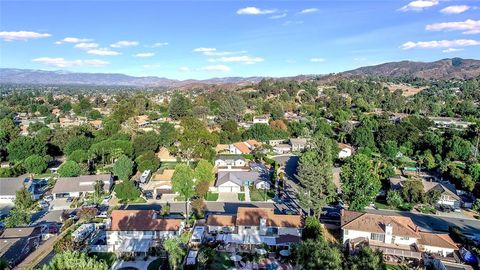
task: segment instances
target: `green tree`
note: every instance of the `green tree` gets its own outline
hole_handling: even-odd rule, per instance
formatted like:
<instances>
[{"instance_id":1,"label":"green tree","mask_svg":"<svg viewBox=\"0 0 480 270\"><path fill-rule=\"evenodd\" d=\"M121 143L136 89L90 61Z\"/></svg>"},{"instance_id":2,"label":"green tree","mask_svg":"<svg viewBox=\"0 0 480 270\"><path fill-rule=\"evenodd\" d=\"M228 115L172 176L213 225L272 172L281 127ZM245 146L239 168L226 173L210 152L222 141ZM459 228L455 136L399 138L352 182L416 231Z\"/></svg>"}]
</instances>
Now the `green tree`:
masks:
<instances>
[{"instance_id":1,"label":"green tree","mask_svg":"<svg viewBox=\"0 0 480 270\"><path fill-rule=\"evenodd\" d=\"M72 160L78 163L82 163L86 162L89 158L89 155L87 151L83 150L75 150L68 156L68 160Z\"/></svg>"},{"instance_id":2,"label":"green tree","mask_svg":"<svg viewBox=\"0 0 480 270\"><path fill-rule=\"evenodd\" d=\"M133 146L135 153L136 157L143 153L147 151L153 151L153 152L157 151L157 150L159 146L158 135L154 132L146 132L148 133L139 134L133 138Z\"/></svg>"},{"instance_id":3,"label":"green tree","mask_svg":"<svg viewBox=\"0 0 480 270\"><path fill-rule=\"evenodd\" d=\"M374 136L372 130L365 126L360 126L353 131L352 135L352 139L355 146L359 147L363 147L373 149L375 149L375 143Z\"/></svg>"},{"instance_id":4,"label":"green tree","mask_svg":"<svg viewBox=\"0 0 480 270\"><path fill-rule=\"evenodd\" d=\"M34 203L33 198L32 200L32 195L27 189L25 185L23 187L16 191L15 199L14 202L15 208L17 208L23 210L30 211Z\"/></svg>"},{"instance_id":5,"label":"green tree","mask_svg":"<svg viewBox=\"0 0 480 270\"><path fill-rule=\"evenodd\" d=\"M318 218L309 216L305 218L305 226L302 232L302 239L305 240L311 239L314 240L322 239L323 237L322 230L322 226Z\"/></svg>"},{"instance_id":6,"label":"green tree","mask_svg":"<svg viewBox=\"0 0 480 270\"><path fill-rule=\"evenodd\" d=\"M301 184L302 188L300 192L300 201L303 206L314 211L314 213L318 218L322 211L322 207L333 200L335 195L335 188L333 183L332 166L332 144L330 140L322 135L319 135L312 140L310 149L301 156L299 163L298 173L297 177Z\"/></svg>"},{"instance_id":7,"label":"green tree","mask_svg":"<svg viewBox=\"0 0 480 270\"><path fill-rule=\"evenodd\" d=\"M186 164L176 164L175 171L172 177L172 187L173 191L178 192L182 196L185 201L186 219L186 224L188 224L188 219L189 215L188 208L188 203L191 198L195 195L193 177L194 179L194 173L190 166Z\"/></svg>"},{"instance_id":8,"label":"green tree","mask_svg":"<svg viewBox=\"0 0 480 270\"><path fill-rule=\"evenodd\" d=\"M108 264L103 260L98 260L95 256L91 257L86 254L86 253L78 251L66 251L64 252L55 254L48 264L38 269L45 270L105 270L109 269Z\"/></svg>"},{"instance_id":9,"label":"green tree","mask_svg":"<svg viewBox=\"0 0 480 270\"><path fill-rule=\"evenodd\" d=\"M35 174L40 174L44 172L47 168L47 161L45 157L35 154L34 154L25 159L23 165L27 172Z\"/></svg>"},{"instance_id":10,"label":"green tree","mask_svg":"<svg viewBox=\"0 0 480 270\"><path fill-rule=\"evenodd\" d=\"M113 170L114 175L115 175L121 180L129 180L133 172L133 162L127 156L123 155L117 159L117 160L114 165Z\"/></svg>"},{"instance_id":11,"label":"green tree","mask_svg":"<svg viewBox=\"0 0 480 270\"><path fill-rule=\"evenodd\" d=\"M229 120L240 121L246 108L246 104L244 100L239 96L232 94L228 94L220 101L219 108L219 116L220 120L224 121Z\"/></svg>"},{"instance_id":12,"label":"green tree","mask_svg":"<svg viewBox=\"0 0 480 270\"><path fill-rule=\"evenodd\" d=\"M191 115L192 105L190 99L189 99L183 95L178 93L177 93L173 95L171 100L169 106L168 112L170 117L174 119L179 119L183 117Z\"/></svg>"},{"instance_id":13,"label":"green tree","mask_svg":"<svg viewBox=\"0 0 480 270\"><path fill-rule=\"evenodd\" d=\"M363 209L374 200L381 187L381 184L377 170L374 166L372 161L365 155L361 154L357 154L349 159L342 168L341 179L344 198L349 203L349 209L358 211Z\"/></svg>"},{"instance_id":14,"label":"green tree","mask_svg":"<svg viewBox=\"0 0 480 270\"><path fill-rule=\"evenodd\" d=\"M137 163L137 167L138 171L142 172L146 170L151 170L149 171L154 172L159 168L160 164L160 161L153 151L147 151L142 154L136 158L135 162Z\"/></svg>"},{"instance_id":15,"label":"green tree","mask_svg":"<svg viewBox=\"0 0 480 270\"><path fill-rule=\"evenodd\" d=\"M84 136L80 136L72 138L68 141L64 149L63 150L65 154L70 155L73 151L78 150L88 150L92 144L92 139Z\"/></svg>"},{"instance_id":16,"label":"green tree","mask_svg":"<svg viewBox=\"0 0 480 270\"><path fill-rule=\"evenodd\" d=\"M74 177L78 176L82 173L82 169L78 164L78 163L72 160L67 160L62 164L58 170L58 174L63 177Z\"/></svg>"},{"instance_id":17,"label":"green tree","mask_svg":"<svg viewBox=\"0 0 480 270\"><path fill-rule=\"evenodd\" d=\"M418 180L408 180L403 182L402 193L402 195L405 201L412 203L419 203L423 201L424 197L424 188L422 182Z\"/></svg>"},{"instance_id":18,"label":"green tree","mask_svg":"<svg viewBox=\"0 0 480 270\"><path fill-rule=\"evenodd\" d=\"M212 183L215 179L215 177L212 164L206 160L201 159L197 164L194 174L196 181L206 181L210 183Z\"/></svg>"},{"instance_id":19,"label":"green tree","mask_svg":"<svg viewBox=\"0 0 480 270\"><path fill-rule=\"evenodd\" d=\"M124 181L118 184L116 184L115 189L115 193L117 198L122 202L134 201L140 197L141 193L132 181L128 180L124 180Z\"/></svg>"},{"instance_id":20,"label":"green tree","mask_svg":"<svg viewBox=\"0 0 480 270\"><path fill-rule=\"evenodd\" d=\"M11 228L19 226L26 226L30 223L31 219L31 212L24 209L17 208L13 208L10 212L8 217L5 220L5 225L7 228Z\"/></svg>"},{"instance_id":21,"label":"green tree","mask_svg":"<svg viewBox=\"0 0 480 270\"><path fill-rule=\"evenodd\" d=\"M403 199L401 195L398 191L392 190L390 190L387 195L387 204L392 207L397 208L403 204Z\"/></svg>"},{"instance_id":22,"label":"green tree","mask_svg":"<svg viewBox=\"0 0 480 270\"><path fill-rule=\"evenodd\" d=\"M178 238L168 238L170 239L166 239L163 243L163 246L165 250L168 254L168 259L170 266L173 270L175 270L180 266L180 262L186 254L186 251L180 239Z\"/></svg>"},{"instance_id":23,"label":"green tree","mask_svg":"<svg viewBox=\"0 0 480 270\"><path fill-rule=\"evenodd\" d=\"M42 156L46 155L46 145L38 139L34 137L29 137L23 136L12 141L7 145L7 149L9 158L9 160L15 162L23 160L28 157L35 154Z\"/></svg>"},{"instance_id":24,"label":"green tree","mask_svg":"<svg viewBox=\"0 0 480 270\"><path fill-rule=\"evenodd\" d=\"M342 270L342 254L338 248L330 244L326 240L322 239L311 240L311 239L301 242L299 245L295 246L294 253L297 259L297 264L301 270L316 270L321 269L338 270Z\"/></svg>"},{"instance_id":25,"label":"green tree","mask_svg":"<svg viewBox=\"0 0 480 270\"><path fill-rule=\"evenodd\" d=\"M368 246L362 246L356 254L348 256L347 265L347 269L352 270L385 270L387 269L384 261L382 252L378 250L374 251Z\"/></svg>"}]
</instances>

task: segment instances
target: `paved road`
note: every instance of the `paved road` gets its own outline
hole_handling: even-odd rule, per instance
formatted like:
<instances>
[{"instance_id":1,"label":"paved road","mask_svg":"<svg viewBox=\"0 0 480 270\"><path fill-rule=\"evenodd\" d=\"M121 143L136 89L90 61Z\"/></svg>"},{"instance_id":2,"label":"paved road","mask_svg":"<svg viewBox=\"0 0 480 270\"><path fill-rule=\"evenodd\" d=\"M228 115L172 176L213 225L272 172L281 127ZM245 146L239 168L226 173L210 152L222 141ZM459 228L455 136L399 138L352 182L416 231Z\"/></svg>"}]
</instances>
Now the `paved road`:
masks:
<instances>
[{"instance_id":1,"label":"paved road","mask_svg":"<svg viewBox=\"0 0 480 270\"><path fill-rule=\"evenodd\" d=\"M441 216L429 215L418 213L399 211L378 210L369 208L365 210L368 212L378 214L392 215L396 215L410 217L414 222L418 226L426 230L435 231L447 232L449 226L457 226L461 228L464 233L471 234L475 234L480 235L480 221L466 218L459 218L447 217Z\"/></svg>"},{"instance_id":2,"label":"paved road","mask_svg":"<svg viewBox=\"0 0 480 270\"><path fill-rule=\"evenodd\" d=\"M210 213L215 213L236 214L238 207L253 207L270 208L274 208L280 211L289 208L282 204L278 204L271 202L206 202L207 212ZM155 204L132 204L126 205L121 209L128 209L143 210L147 209L160 210L166 203L157 203ZM174 203L170 203L170 212L184 214L185 210L185 202L176 202Z\"/></svg>"}]
</instances>

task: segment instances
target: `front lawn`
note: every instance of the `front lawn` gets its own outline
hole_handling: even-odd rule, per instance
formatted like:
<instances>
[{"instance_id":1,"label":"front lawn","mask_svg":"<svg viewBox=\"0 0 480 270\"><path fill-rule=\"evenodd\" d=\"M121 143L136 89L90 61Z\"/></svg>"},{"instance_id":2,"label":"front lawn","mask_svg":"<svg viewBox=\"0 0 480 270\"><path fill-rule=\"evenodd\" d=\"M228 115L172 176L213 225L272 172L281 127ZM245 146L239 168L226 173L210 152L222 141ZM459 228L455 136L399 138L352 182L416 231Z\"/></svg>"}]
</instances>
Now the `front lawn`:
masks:
<instances>
[{"instance_id":1,"label":"front lawn","mask_svg":"<svg viewBox=\"0 0 480 270\"><path fill-rule=\"evenodd\" d=\"M215 192L207 192L207 194L205 196L205 200L208 201L217 201L219 197L219 193Z\"/></svg>"},{"instance_id":2,"label":"front lawn","mask_svg":"<svg viewBox=\"0 0 480 270\"><path fill-rule=\"evenodd\" d=\"M245 194L243 193L238 193L237 196L239 201L245 201Z\"/></svg>"},{"instance_id":3,"label":"front lawn","mask_svg":"<svg viewBox=\"0 0 480 270\"><path fill-rule=\"evenodd\" d=\"M99 260L102 260L106 262L109 268L110 267L111 267L115 261L116 260L116 256L115 253L111 252L95 252L88 254L91 257L96 257L98 261Z\"/></svg>"},{"instance_id":4,"label":"front lawn","mask_svg":"<svg viewBox=\"0 0 480 270\"><path fill-rule=\"evenodd\" d=\"M273 191L267 190L268 191L260 190L253 190L255 191L251 191L250 194L251 201L265 201L271 199L275 196L275 193Z\"/></svg>"},{"instance_id":5,"label":"front lawn","mask_svg":"<svg viewBox=\"0 0 480 270\"><path fill-rule=\"evenodd\" d=\"M385 201L375 201L374 204L377 209L395 210L402 211L410 211L413 209L413 205L409 203L404 203L398 207L396 208L387 204Z\"/></svg>"},{"instance_id":6,"label":"front lawn","mask_svg":"<svg viewBox=\"0 0 480 270\"><path fill-rule=\"evenodd\" d=\"M234 266L234 262L229 259L228 253L222 253L217 253L217 256L214 257L212 263L205 269L220 270L225 270L229 269Z\"/></svg>"}]
</instances>

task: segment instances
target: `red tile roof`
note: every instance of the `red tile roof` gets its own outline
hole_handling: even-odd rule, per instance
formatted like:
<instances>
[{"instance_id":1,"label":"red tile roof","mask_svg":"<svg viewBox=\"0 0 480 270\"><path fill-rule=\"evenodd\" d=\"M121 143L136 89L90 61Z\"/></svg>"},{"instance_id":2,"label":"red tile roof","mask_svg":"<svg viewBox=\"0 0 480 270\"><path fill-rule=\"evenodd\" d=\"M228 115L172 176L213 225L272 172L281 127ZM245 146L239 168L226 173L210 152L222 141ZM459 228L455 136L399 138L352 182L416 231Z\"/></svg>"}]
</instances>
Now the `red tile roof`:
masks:
<instances>
[{"instance_id":1,"label":"red tile roof","mask_svg":"<svg viewBox=\"0 0 480 270\"><path fill-rule=\"evenodd\" d=\"M155 210L114 210L111 214L111 229L109 230L116 231L178 231L182 224L182 220L178 219L160 219L154 218Z\"/></svg>"}]
</instances>

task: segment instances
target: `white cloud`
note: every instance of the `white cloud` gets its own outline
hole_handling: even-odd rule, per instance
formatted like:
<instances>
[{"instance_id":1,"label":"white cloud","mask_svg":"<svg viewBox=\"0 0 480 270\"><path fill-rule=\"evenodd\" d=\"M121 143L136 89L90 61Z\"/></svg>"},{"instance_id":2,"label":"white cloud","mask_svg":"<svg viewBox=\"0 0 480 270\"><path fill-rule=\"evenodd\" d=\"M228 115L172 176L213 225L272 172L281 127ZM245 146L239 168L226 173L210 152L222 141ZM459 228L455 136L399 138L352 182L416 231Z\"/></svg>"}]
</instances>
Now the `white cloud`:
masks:
<instances>
[{"instance_id":1,"label":"white cloud","mask_svg":"<svg viewBox=\"0 0 480 270\"><path fill-rule=\"evenodd\" d=\"M197 52L203 52L201 53L207 52L211 52L216 51L216 48L211 48L199 47L201 48L196 48L192 51Z\"/></svg>"},{"instance_id":2,"label":"white cloud","mask_svg":"<svg viewBox=\"0 0 480 270\"><path fill-rule=\"evenodd\" d=\"M89 43L81 42L83 43L79 43L74 46L74 48L80 49L83 50L88 50L93 49L99 47L99 44L95 43Z\"/></svg>"},{"instance_id":3,"label":"white cloud","mask_svg":"<svg viewBox=\"0 0 480 270\"><path fill-rule=\"evenodd\" d=\"M449 6L444 8L440 10L441 13L449 15L452 14L459 14L468 11L470 8L470 6L466 5L452 5L454 6Z\"/></svg>"},{"instance_id":4,"label":"white cloud","mask_svg":"<svg viewBox=\"0 0 480 270\"><path fill-rule=\"evenodd\" d=\"M365 57L357 57L352 60L359 62L369 60Z\"/></svg>"},{"instance_id":5,"label":"white cloud","mask_svg":"<svg viewBox=\"0 0 480 270\"><path fill-rule=\"evenodd\" d=\"M433 31L464 31L461 33L466 34L479 34L480 32L480 20L477 21L469 19L468 20L461 22L449 22L430 24L426 26L426 30Z\"/></svg>"},{"instance_id":6,"label":"white cloud","mask_svg":"<svg viewBox=\"0 0 480 270\"><path fill-rule=\"evenodd\" d=\"M0 39L2 39L6 41L23 40L33 39L50 37L51 35L47 33L40 33L28 31L16 31L10 32L6 31L2 31L1 33L0 31Z\"/></svg>"},{"instance_id":7,"label":"white cloud","mask_svg":"<svg viewBox=\"0 0 480 270\"><path fill-rule=\"evenodd\" d=\"M465 49L453 48L449 48L441 51L445 53L450 53L455 52L462 51Z\"/></svg>"},{"instance_id":8,"label":"white cloud","mask_svg":"<svg viewBox=\"0 0 480 270\"><path fill-rule=\"evenodd\" d=\"M310 62L318 63L325 62L325 59L323 58L312 58L311 57Z\"/></svg>"},{"instance_id":9,"label":"white cloud","mask_svg":"<svg viewBox=\"0 0 480 270\"><path fill-rule=\"evenodd\" d=\"M169 45L169 43L167 42L158 42L153 44L149 46L146 47L158 48L156 47L161 47Z\"/></svg>"},{"instance_id":10,"label":"white cloud","mask_svg":"<svg viewBox=\"0 0 480 270\"><path fill-rule=\"evenodd\" d=\"M74 43L83 43L93 41L90 39L85 39L73 37L67 37L59 41L55 42L55 44Z\"/></svg>"},{"instance_id":11,"label":"white cloud","mask_svg":"<svg viewBox=\"0 0 480 270\"><path fill-rule=\"evenodd\" d=\"M435 6L439 4L439 1L437 0L417 0L411 2L399 9L401 11L405 11L403 12L410 11L421 11L428 8Z\"/></svg>"},{"instance_id":12,"label":"white cloud","mask_svg":"<svg viewBox=\"0 0 480 270\"><path fill-rule=\"evenodd\" d=\"M416 48L453 48L457 47L476 46L480 45L480 41L476 40L460 39L456 40L448 40L430 41L426 41L414 42L410 41L405 43L400 47L405 50Z\"/></svg>"},{"instance_id":13,"label":"white cloud","mask_svg":"<svg viewBox=\"0 0 480 270\"><path fill-rule=\"evenodd\" d=\"M122 48L135 46L139 45L139 42L135 41L123 40L124 41L119 41L115 43L110 45L110 47L115 48Z\"/></svg>"},{"instance_id":14,"label":"white cloud","mask_svg":"<svg viewBox=\"0 0 480 270\"><path fill-rule=\"evenodd\" d=\"M190 71L190 68L185 66L183 66L178 69L178 70L182 72L186 72Z\"/></svg>"},{"instance_id":15,"label":"white cloud","mask_svg":"<svg viewBox=\"0 0 480 270\"><path fill-rule=\"evenodd\" d=\"M299 14L303 14L314 13L318 12L320 10L317 8L306 8L308 9L304 9L299 12Z\"/></svg>"},{"instance_id":16,"label":"white cloud","mask_svg":"<svg viewBox=\"0 0 480 270\"><path fill-rule=\"evenodd\" d=\"M292 21L290 20L285 22L281 25L286 26L290 26L303 24L303 21Z\"/></svg>"},{"instance_id":17,"label":"white cloud","mask_svg":"<svg viewBox=\"0 0 480 270\"><path fill-rule=\"evenodd\" d=\"M98 55L105 56L115 56L120 54L121 53L114 51L109 50L111 49L105 48L100 48L98 49L92 49L87 51L88 54Z\"/></svg>"},{"instance_id":18,"label":"white cloud","mask_svg":"<svg viewBox=\"0 0 480 270\"><path fill-rule=\"evenodd\" d=\"M80 60L67 60L63 58L62 58L41 57L31 60L34 62L38 62L46 65L53 66L61 68L79 66L86 66L97 67L104 66L109 64L109 62L104 61L96 59Z\"/></svg>"},{"instance_id":19,"label":"white cloud","mask_svg":"<svg viewBox=\"0 0 480 270\"><path fill-rule=\"evenodd\" d=\"M242 15L259 15L272 14L276 12L276 10L274 9L262 9L255 7L247 7L237 10L237 14Z\"/></svg>"},{"instance_id":20,"label":"white cloud","mask_svg":"<svg viewBox=\"0 0 480 270\"><path fill-rule=\"evenodd\" d=\"M155 53L149 52L145 52L141 53L138 53L133 56L137 57L141 57L144 58L151 57L155 55Z\"/></svg>"},{"instance_id":21,"label":"white cloud","mask_svg":"<svg viewBox=\"0 0 480 270\"><path fill-rule=\"evenodd\" d=\"M230 56L228 57L226 56L215 59L209 59L209 62L226 62L224 63L237 62L247 64L253 64L261 62L265 61L264 60L264 59L260 57L253 57L244 55L242 56Z\"/></svg>"},{"instance_id":22,"label":"white cloud","mask_svg":"<svg viewBox=\"0 0 480 270\"><path fill-rule=\"evenodd\" d=\"M274 15L269 17L269 19L279 19L283 18L287 16L287 13L281 13L283 14Z\"/></svg>"},{"instance_id":23,"label":"white cloud","mask_svg":"<svg viewBox=\"0 0 480 270\"><path fill-rule=\"evenodd\" d=\"M205 71L220 72L229 72L231 70L230 67L229 67L225 65L210 65L202 68L201 70Z\"/></svg>"}]
</instances>

